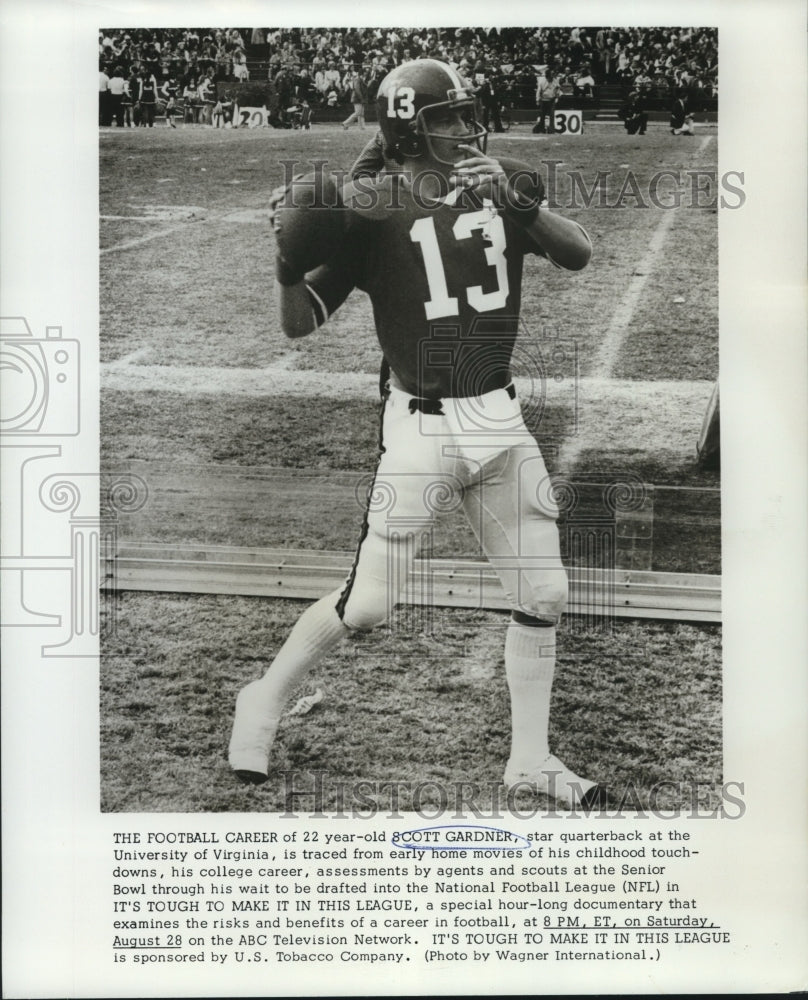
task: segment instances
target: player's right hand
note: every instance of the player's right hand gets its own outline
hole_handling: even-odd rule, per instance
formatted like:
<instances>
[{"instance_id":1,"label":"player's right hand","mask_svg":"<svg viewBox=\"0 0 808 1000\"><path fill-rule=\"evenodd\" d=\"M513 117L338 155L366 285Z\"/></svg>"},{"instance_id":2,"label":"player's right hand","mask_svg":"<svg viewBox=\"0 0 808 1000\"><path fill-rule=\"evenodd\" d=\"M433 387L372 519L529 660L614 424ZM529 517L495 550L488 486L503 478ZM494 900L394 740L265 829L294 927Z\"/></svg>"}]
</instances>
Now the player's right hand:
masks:
<instances>
[{"instance_id":1,"label":"player's right hand","mask_svg":"<svg viewBox=\"0 0 808 1000\"><path fill-rule=\"evenodd\" d=\"M275 224L276 212L277 208L283 201L286 195L289 185L284 184L277 187L272 191L268 199L269 215L270 222L274 230Z\"/></svg>"}]
</instances>

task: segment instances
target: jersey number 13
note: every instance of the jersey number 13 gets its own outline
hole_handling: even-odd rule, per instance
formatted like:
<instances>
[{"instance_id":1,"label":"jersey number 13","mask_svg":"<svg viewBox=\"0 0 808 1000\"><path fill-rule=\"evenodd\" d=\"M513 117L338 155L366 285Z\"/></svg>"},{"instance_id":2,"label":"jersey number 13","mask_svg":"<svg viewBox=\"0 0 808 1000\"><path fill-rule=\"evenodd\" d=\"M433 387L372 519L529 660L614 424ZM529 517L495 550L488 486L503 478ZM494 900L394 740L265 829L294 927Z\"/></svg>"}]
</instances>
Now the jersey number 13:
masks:
<instances>
[{"instance_id":1,"label":"jersey number 13","mask_svg":"<svg viewBox=\"0 0 808 1000\"><path fill-rule=\"evenodd\" d=\"M467 287L466 293L469 305L481 313L505 307L509 290L507 264L505 257L506 241L504 226L501 217L486 209L478 211L463 214L458 217L452 230L456 240L468 239L476 230L487 231L488 244L485 248L485 257L488 264L496 269L497 287L489 292L483 292L481 285ZM410 228L411 241L420 245L425 265L430 299L424 303L427 321L459 314L458 298L449 295L443 263L433 217L426 217L417 220Z\"/></svg>"}]
</instances>

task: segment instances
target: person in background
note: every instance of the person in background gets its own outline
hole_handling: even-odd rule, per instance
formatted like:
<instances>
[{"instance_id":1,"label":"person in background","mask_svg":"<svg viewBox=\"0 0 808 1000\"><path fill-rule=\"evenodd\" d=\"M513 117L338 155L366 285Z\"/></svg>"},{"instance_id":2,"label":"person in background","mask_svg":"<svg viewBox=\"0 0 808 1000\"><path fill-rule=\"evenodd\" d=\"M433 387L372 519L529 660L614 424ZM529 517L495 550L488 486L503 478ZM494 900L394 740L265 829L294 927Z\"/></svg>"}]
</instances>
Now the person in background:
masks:
<instances>
[{"instance_id":1,"label":"person in background","mask_svg":"<svg viewBox=\"0 0 808 1000\"><path fill-rule=\"evenodd\" d=\"M581 74L575 81L573 89L574 96L589 98L594 98L595 81L588 65L583 65Z\"/></svg>"},{"instance_id":2,"label":"person in background","mask_svg":"<svg viewBox=\"0 0 808 1000\"><path fill-rule=\"evenodd\" d=\"M670 121L670 130L673 135L694 135L694 118L688 107L687 92L686 88L680 88L672 107Z\"/></svg>"},{"instance_id":3,"label":"person in background","mask_svg":"<svg viewBox=\"0 0 808 1000\"><path fill-rule=\"evenodd\" d=\"M504 132L500 114L501 92L501 78L495 66L489 69L481 67L475 72L475 81L477 85L476 95L482 105L482 124L484 128L489 129L489 122L493 120L493 132Z\"/></svg>"},{"instance_id":4,"label":"person in background","mask_svg":"<svg viewBox=\"0 0 808 1000\"><path fill-rule=\"evenodd\" d=\"M232 56L233 64L233 75L236 81L240 83L244 83L249 81L249 72L246 55L241 47L235 49Z\"/></svg>"},{"instance_id":5,"label":"person in background","mask_svg":"<svg viewBox=\"0 0 808 1000\"><path fill-rule=\"evenodd\" d=\"M111 124L109 83L110 79L105 70L103 62L99 66L99 126L107 126Z\"/></svg>"},{"instance_id":6,"label":"person in background","mask_svg":"<svg viewBox=\"0 0 808 1000\"><path fill-rule=\"evenodd\" d=\"M232 122L232 117L233 103L230 99L228 94L221 95L213 108L212 119L212 123L215 128L225 127L228 121Z\"/></svg>"},{"instance_id":7,"label":"person in background","mask_svg":"<svg viewBox=\"0 0 808 1000\"><path fill-rule=\"evenodd\" d=\"M150 73L145 73L140 76L138 96L137 98L141 113L141 125L151 128L154 126L158 87L156 79L154 75Z\"/></svg>"},{"instance_id":8,"label":"person in background","mask_svg":"<svg viewBox=\"0 0 808 1000\"><path fill-rule=\"evenodd\" d=\"M209 69L201 80L197 87L198 101L201 107L199 117L199 121L205 125L211 125L213 108L216 102L216 86L213 79L214 71Z\"/></svg>"},{"instance_id":9,"label":"person in background","mask_svg":"<svg viewBox=\"0 0 808 1000\"><path fill-rule=\"evenodd\" d=\"M176 128L173 118L177 112L177 101L179 93L179 85L174 77L171 77L163 83L160 93L165 101L165 118L167 127Z\"/></svg>"},{"instance_id":10,"label":"person in background","mask_svg":"<svg viewBox=\"0 0 808 1000\"><path fill-rule=\"evenodd\" d=\"M109 111L110 125L113 117L118 128L123 127L124 121L124 109L123 104L126 88L126 84L121 67L116 65L108 84L109 100Z\"/></svg>"},{"instance_id":11,"label":"person in background","mask_svg":"<svg viewBox=\"0 0 808 1000\"><path fill-rule=\"evenodd\" d=\"M184 117L184 124L197 124L198 109L197 105L198 99L198 92L195 79L191 76L183 89Z\"/></svg>"},{"instance_id":12,"label":"person in background","mask_svg":"<svg viewBox=\"0 0 808 1000\"><path fill-rule=\"evenodd\" d=\"M645 110L645 103L641 95L636 90L629 93L626 103L618 112L619 117L623 120L624 126L629 135L646 135L648 116Z\"/></svg>"},{"instance_id":13,"label":"person in background","mask_svg":"<svg viewBox=\"0 0 808 1000\"><path fill-rule=\"evenodd\" d=\"M140 67L136 66L133 70L128 82L128 90L131 103L132 127L137 127L141 124L142 114L139 99L142 75Z\"/></svg>"},{"instance_id":14,"label":"person in background","mask_svg":"<svg viewBox=\"0 0 808 1000\"><path fill-rule=\"evenodd\" d=\"M554 67L548 66L543 77L539 77L536 95L538 110L538 117L532 130L534 134L548 132L553 135L555 131L554 121L556 105L562 93L561 85L556 78ZM546 127L545 122L549 115L549 127Z\"/></svg>"},{"instance_id":15,"label":"person in background","mask_svg":"<svg viewBox=\"0 0 808 1000\"><path fill-rule=\"evenodd\" d=\"M133 118L133 100L131 86L131 78L124 80L124 89L121 106L123 119L123 127L135 128L135 124Z\"/></svg>"},{"instance_id":16,"label":"person in background","mask_svg":"<svg viewBox=\"0 0 808 1000\"><path fill-rule=\"evenodd\" d=\"M360 129L364 129L365 125L365 104L367 100L367 87L365 82L360 73L354 70L350 75L348 80L349 98L353 106L353 112L343 123L343 129L347 130L350 125L354 122L358 124Z\"/></svg>"}]
</instances>

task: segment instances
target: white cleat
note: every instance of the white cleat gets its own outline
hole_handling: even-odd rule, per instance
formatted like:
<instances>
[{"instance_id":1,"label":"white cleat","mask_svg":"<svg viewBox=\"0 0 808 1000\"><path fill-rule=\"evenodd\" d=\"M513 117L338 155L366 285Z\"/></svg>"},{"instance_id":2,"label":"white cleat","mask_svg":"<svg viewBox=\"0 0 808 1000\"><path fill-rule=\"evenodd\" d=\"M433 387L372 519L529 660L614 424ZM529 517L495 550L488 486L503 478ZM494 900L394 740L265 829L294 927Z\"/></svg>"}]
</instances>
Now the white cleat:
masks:
<instances>
[{"instance_id":1,"label":"white cleat","mask_svg":"<svg viewBox=\"0 0 808 1000\"><path fill-rule=\"evenodd\" d=\"M538 767L522 770L509 761L504 774L503 783L509 790L544 794L555 800L558 804L570 807L580 806L586 808L605 808L609 803L608 794L604 786L580 777L570 770L554 754L549 754Z\"/></svg>"},{"instance_id":2,"label":"white cleat","mask_svg":"<svg viewBox=\"0 0 808 1000\"><path fill-rule=\"evenodd\" d=\"M268 716L255 690L259 682L254 681L244 687L239 693L236 700L236 709L228 756L230 766L241 780L248 783L258 784L267 780L269 772L269 753L274 742L279 722L279 718Z\"/></svg>"}]
</instances>

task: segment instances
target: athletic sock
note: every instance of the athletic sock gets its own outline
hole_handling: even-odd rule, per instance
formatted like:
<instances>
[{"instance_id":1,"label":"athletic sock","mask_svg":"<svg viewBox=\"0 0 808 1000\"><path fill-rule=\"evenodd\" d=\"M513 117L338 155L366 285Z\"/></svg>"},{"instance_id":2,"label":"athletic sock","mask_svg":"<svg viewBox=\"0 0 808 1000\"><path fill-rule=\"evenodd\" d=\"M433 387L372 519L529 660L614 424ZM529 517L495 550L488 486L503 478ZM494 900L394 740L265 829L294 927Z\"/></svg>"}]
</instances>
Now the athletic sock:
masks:
<instances>
[{"instance_id":1,"label":"athletic sock","mask_svg":"<svg viewBox=\"0 0 808 1000\"><path fill-rule=\"evenodd\" d=\"M505 670L510 694L512 730L511 751L509 768L519 771L534 770L549 754L549 720L551 692L555 666L556 644L556 627L534 627L511 621L507 630L505 648Z\"/></svg>"},{"instance_id":2,"label":"athletic sock","mask_svg":"<svg viewBox=\"0 0 808 1000\"><path fill-rule=\"evenodd\" d=\"M588 801L587 795L596 789L596 783L577 775L549 750L549 718L552 686L556 657L556 627L530 626L511 621L506 635L505 664L511 703L512 732L511 753L505 772L505 783L511 786L523 783L551 796L559 802L573 805Z\"/></svg>"},{"instance_id":3,"label":"athletic sock","mask_svg":"<svg viewBox=\"0 0 808 1000\"><path fill-rule=\"evenodd\" d=\"M349 633L338 615L335 608L339 595L339 590L319 600L304 611L263 677L251 685L252 696L256 710L263 712L268 718L279 718L291 693L305 678L308 672Z\"/></svg>"}]
</instances>

